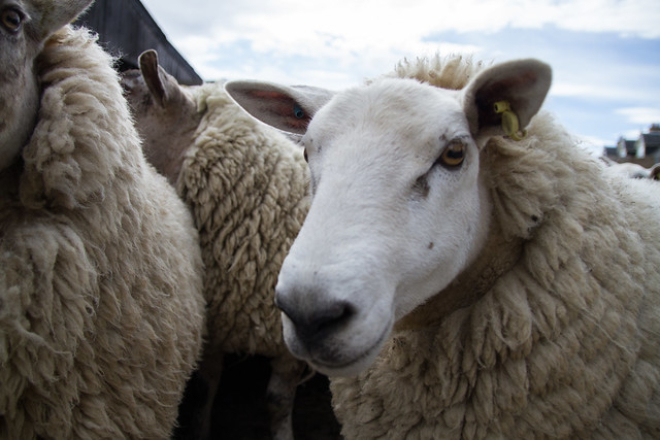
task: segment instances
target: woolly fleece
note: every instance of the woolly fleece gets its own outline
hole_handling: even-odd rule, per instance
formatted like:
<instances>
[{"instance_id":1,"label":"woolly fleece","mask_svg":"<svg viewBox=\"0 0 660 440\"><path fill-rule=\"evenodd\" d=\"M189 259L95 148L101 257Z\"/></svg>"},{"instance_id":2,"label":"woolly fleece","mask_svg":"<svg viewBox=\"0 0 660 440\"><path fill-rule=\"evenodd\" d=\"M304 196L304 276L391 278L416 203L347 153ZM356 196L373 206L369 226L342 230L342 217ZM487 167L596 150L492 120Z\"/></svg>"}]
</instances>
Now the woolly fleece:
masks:
<instances>
[{"instance_id":1,"label":"woolly fleece","mask_svg":"<svg viewBox=\"0 0 660 440\"><path fill-rule=\"evenodd\" d=\"M442 439L582 438L621 439L660 438L660 220L660 203L650 201L649 187L608 176L600 164L576 147L576 142L547 114L539 114L529 127L529 137L519 143L501 137L492 139L481 154L481 173L487 177L494 208L493 231L506 246L485 250L487 264L478 271L469 267L450 287L400 321L374 365L354 378L332 378L333 405L347 439ZM448 88L462 88L481 67L467 59L435 59L401 63L393 76L410 77ZM457 292L465 298L448 309L442 298Z\"/></svg>"},{"instance_id":2,"label":"woolly fleece","mask_svg":"<svg viewBox=\"0 0 660 440\"><path fill-rule=\"evenodd\" d=\"M145 162L112 62L87 31L66 27L49 40L36 65L43 88L38 123L8 186L1 189L0 215L0 439L71 439L168 438L175 422L178 402L201 349L204 305L201 293L201 255L190 215L169 184Z\"/></svg>"},{"instance_id":3,"label":"woolly fleece","mask_svg":"<svg viewBox=\"0 0 660 440\"><path fill-rule=\"evenodd\" d=\"M208 343L204 353L224 352L263 355L268 357L289 356L282 339L280 311L274 306L274 288L281 265L301 226L309 206L307 192L309 177L301 149L277 132L257 122L244 112L229 98L221 84L208 84L192 89L202 118L194 137L194 143L187 152L177 184L178 193L190 207L199 233L203 259L205 264L204 291L207 302Z\"/></svg>"}]
</instances>

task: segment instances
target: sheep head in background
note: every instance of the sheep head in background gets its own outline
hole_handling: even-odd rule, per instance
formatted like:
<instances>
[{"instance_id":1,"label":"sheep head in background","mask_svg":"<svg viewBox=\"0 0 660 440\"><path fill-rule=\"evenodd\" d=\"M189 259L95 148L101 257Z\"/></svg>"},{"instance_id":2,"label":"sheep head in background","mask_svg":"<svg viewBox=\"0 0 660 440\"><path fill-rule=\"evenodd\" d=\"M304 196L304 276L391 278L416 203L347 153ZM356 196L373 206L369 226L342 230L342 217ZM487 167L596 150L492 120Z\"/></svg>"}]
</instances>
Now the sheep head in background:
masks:
<instances>
[{"instance_id":1,"label":"sheep head in background","mask_svg":"<svg viewBox=\"0 0 660 440\"><path fill-rule=\"evenodd\" d=\"M648 169L638 164L627 162L617 163L603 156L599 157L607 164L607 172L618 174L635 179L641 179L660 180L660 164L656 164Z\"/></svg>"},{"instance_id":2,"label":"sheep head in background","mask_svg":"<svg viewBox=\"0 0 660 440\"><path fill-rule=\"evenodd\" d=\"M226 90L254 116L283 130L302 134L312 176L312 206L301 231L283 265L278 282L276 300L283 313L284 338L291 352L330 376L353 375L369 367L380 352L396 322L442 290L477 259L488 238L491 206L478 163L480 151L491 137L504 134L502 115L496 112L496 103L508 103L510 115L518 125L513 131L524 128L539 109L550 87L551 71L547 65L532 59L496 65L479 74L463 91L445 90L411 80L385 78L335 95L327 104L317 102L310 106L285 87L241 81L227 83ZM462 301L466 298L446 298L447 307ZM256 106L255 96L270 96Z\"/></svg>"},{"instance_id":3,"label":"sheep head in background","mask_svg":"<svg viewBox=\"0 0 660 440\"><path fill-rule=\"evenodd\" d=\"M174 185L179 175L185 152L193 142L194 135L202 117L192 96L195 86L181 86L174 77L169 74L159 65L157 51L148 49L139 56L140 69L128 71L122 74L121 81L136 122L136 126L143 140L143 150L149 162Z\"/></svg>"},{"instance_id":4,"label":"sheep head in background","mask_svg":"<svg viewBox=\"0 0 660 440\"><path fill-rule=\"evenodd\" d=\"M32 131L36 120L39 95L39 88L34 68L35 59L40 52L46 40L57 30L73 20L91 4L93 0L69 0L65 1L39 0L0 0L0 157L0 171L11 165Z\"/></svg>"},{"instance_id":5,"label":"sheep head in background","mask_svg":"<svg viewBox=\"0 0 660 440\"><path fill-rule=\"evenodd\" d=\"M660 164L656 164L651 168L649 177L653 180L660 180Z\"/></svg>"}]
</instances>

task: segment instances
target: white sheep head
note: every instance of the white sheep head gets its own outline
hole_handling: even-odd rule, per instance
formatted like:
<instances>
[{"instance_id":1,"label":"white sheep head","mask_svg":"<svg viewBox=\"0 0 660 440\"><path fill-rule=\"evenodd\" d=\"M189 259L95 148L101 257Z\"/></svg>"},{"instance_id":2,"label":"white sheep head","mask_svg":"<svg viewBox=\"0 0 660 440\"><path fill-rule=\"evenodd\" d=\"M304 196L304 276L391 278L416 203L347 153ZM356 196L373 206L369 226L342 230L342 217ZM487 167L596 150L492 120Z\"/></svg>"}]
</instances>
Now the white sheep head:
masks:
<instances>
[{"instance_id":1,"label":"white sheep head","mask_svg":"<svg viewBox=\"0 0 660 440\"><path fill-rule=\"evenodd\" d=\"M389 335L395 322L448 286L481 252L488 237L491 205L483 177L479 173L479 154L491 137L503 135L502 115L494 110L495 103L506 102L517 117L520 128L524 128L539 109L550 87L551 69L537 60L521 60L493 66L479 74L462 91L446 90L407 79L384 78L337 94L304 94L304 90L254 82L239 81L226 83L228 93L255 117L279 129L301 134L312 176L312 203L309 214L280 271L275 300L283 312L284 339L292 353L328 375L353 375L368 367L375 359Z\"/></svg>"},{"instance_id":2,"label":"white sheep head","mask_svg":"<svg viewBox=\"0 0 660 440\"><path fill-rule=\"evenodd\" d=\"M39 91L34 63L45 42L52 34L75 18L91 4L93 0L0 0L0 172L8 167L14 160L33 129L37 114Z\"/></svg>"}]
</instances>

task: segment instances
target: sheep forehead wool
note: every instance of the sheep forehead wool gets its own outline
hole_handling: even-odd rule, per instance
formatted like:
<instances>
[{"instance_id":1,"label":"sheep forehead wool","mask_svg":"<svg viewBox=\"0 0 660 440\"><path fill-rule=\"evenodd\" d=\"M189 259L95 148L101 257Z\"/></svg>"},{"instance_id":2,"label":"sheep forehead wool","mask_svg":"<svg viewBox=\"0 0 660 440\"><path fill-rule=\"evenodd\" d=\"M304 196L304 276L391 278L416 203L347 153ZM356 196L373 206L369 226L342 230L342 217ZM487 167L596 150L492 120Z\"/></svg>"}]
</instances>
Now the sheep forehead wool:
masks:
<instances>
[{"instance_id":1,"label":"sheep forehead wool","mask_svg":"<svg viewBox=\"0 0 660 440\"><path fill-rule=\"evenodd\" d=\"M659 205L640 195L641 186L603 174L596 161L576 148L574 140L546 114L538 114L529 127L529 139L519 142L494 137L483 150L479 163L493 204L493 228L500 231L505 242L522 243L481 295L441 319L433 319L434 298L394 332L373 367L353 378L332 378L333 403L345 438L657 438L660 434L660 291ZM411 63L405 66L405 77L437 77L427 60L419 60L420 74ZM449 289L469 290L482 274L470 273L469 267Z\"/></svg>"},{"instance_id":2,"label":"sheep forehead wool","mask_svg":"<svg viewBox=\"0 0 660 440\"><path fill-rule=\"evenodd\" d=\"M37 126L23 152L23 167L8 198L0 200L0 404L0 439L58 438L167 438L174 424L183 388L201 349L204 303L201 293L201 257L190 215L167 182L145 163L111 60L88 31L65 27L50 40L39 57L37 69L43 89Z\"/></svg>"},{"instance_id":3,"label":"sheep forehead wool","mask_svg":"<svg viewBox=\"0 0 660 440\"><path fill-rule=\"evenodd\" d=\"M473 77L485 68L487 64L481 61L474 61L471 57L459 55L441 56L438 54L430 58L418 58L413 62L406 59L398 63L394 71L386 76L402 78L412 78L436 87L453 90L459 90L465 87Z\"/></svg>"}]
</instances>

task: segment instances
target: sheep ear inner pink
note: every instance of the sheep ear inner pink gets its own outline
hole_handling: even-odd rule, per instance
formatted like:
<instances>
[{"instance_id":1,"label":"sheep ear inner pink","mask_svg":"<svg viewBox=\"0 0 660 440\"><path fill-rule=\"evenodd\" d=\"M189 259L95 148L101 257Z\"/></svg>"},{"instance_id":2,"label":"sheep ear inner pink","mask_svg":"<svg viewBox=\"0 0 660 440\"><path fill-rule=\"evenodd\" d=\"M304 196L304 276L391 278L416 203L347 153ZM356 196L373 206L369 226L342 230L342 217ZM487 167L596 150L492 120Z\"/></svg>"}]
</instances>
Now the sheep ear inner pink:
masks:
<instances>
[{"instance_id":1,"label":"sheep ear inner pink","mask_svg":"<svg viewBox=\"0 0 660 440\"><path fill-rule=\"evenodd\" d=\"M266 82L254 81L231 81L225 84L225 89L231 98L248 113L258 120L279 130L290 133L302 135L306 132L308 125L316 112L331 99L333 93L324 89L306 86L298 86L288 87Z\"/></svg>"}]
</instances>

